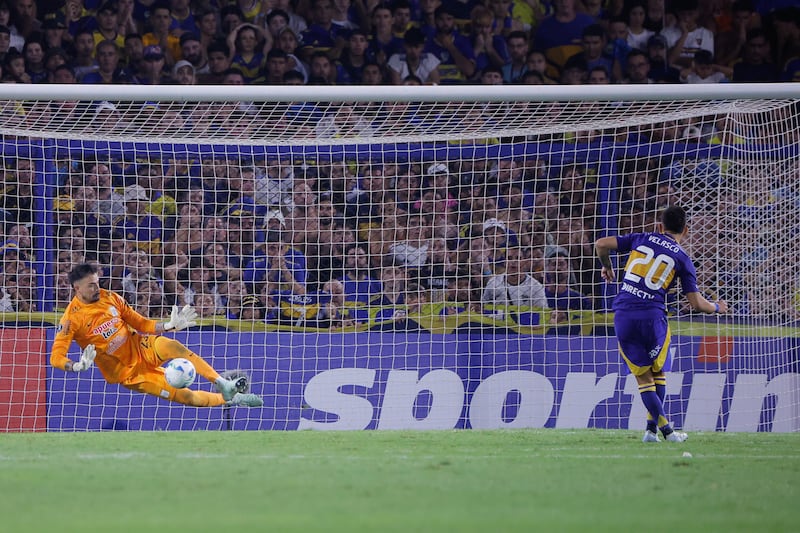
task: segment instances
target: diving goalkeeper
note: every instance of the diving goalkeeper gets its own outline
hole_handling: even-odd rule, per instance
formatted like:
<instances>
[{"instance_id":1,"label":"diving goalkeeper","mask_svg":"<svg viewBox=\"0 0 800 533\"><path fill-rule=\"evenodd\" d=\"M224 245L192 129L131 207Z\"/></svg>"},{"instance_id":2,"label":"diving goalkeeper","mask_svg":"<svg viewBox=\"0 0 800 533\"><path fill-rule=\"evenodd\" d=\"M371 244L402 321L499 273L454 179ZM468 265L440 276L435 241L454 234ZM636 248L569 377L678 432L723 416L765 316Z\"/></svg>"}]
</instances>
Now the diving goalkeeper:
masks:
<instances>
[{"instance_id":1,"label":"diving goalkeeper","mask_svg":"<svg viewBox=\"0 0 800 533\"><path fill-rule=\"evenodd\" d=\"M68 372L79 372L87 370L95 363L108 383L119 383L129 389L190 406L207 407L222 405L240 405L254 407L263 405L263 400L254 394L243 393L247 386L246 378L231 380L223 378L206 362L179 342L160 335L167 331L176 331L196 325L196 311L188 305L180 309L174 306L169 321L159 322L143 317L131 308L123 298L114 292L100 289L98 271L93 264L83 263L74 267L68 275L75 294L60 321L52 349L50 361L52 366ZM198 373L214 384L218 393L186 389L176 389L167 383L162 365L166 361L179 357L187 359L193 363ZM66 356L72 339L82 348L81 360L74 362Z\"/></svg>"}]
</instances>

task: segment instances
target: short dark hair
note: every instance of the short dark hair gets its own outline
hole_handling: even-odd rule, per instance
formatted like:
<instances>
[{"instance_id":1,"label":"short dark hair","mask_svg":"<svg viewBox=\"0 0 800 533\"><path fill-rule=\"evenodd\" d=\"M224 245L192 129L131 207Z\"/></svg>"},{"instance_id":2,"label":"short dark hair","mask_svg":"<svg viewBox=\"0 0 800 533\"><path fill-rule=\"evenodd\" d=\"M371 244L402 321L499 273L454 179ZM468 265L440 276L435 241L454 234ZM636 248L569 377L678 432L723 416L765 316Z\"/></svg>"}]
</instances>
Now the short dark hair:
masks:
<instances>
[{"instance_id":1,"label":"short dark hair","mask_svg":"<svg viewBox=\"0 0 800 533\"><path fill-rule=\"evenodd\" d=\"M215 17L219 15L219 10L209 6L205 6L197 9L194 14L194 19L199 20L208 15L212 13Z\"/></svg>"},{"instance_id":2,"label":"short dark hair","mask_svg":"<svg viewBox=\"0 0 800 533\"><path fill-rule=\"evenodd\" d=\"M706 50L698 50L694 55L694 60L695 64L700 65L712 65L714 60L713 55L710 51Z\"/></svg>"},{"instance_id":3,"label":"short dark hair","mask_svg":"<svg viewBox=\"0 0 800 533\"><path fill-rule=\"evenodd\" d=\"M273 230L266 233L266 239L265 239L267 243L282 243L283 241L282 236L280 231Z\"/></svg>"},{"instance_id":4,"label":"short dark hair","mask_svg":"<svg viewBox=\"0 0 800 533\"><path fill-rule=\"evenodd\" d=\"M685 229L687 216L685 211L682 207L673 205L666 208L661 215L661 222L665 231L673 234L680 235Z\"/></svg>"},{"instance_id":5,"label":"short dark hair","mask_svg":"<svg viewBox=\"0 0 800 533\"><path fill-rule=\"evenodd\" d=\"M768 39L767 33L763 29L759 28L753 28L755 29L748 30L746 34L746 42L748 43L754 39L761 38Z\"/></svg>"},{"instance_id":6,"label":"short dark hair","mask_svg":"<svg viewBox=\"0 0 800 533\"><path fill-rule=\"evenodd\" d=\"M403 39L405 45L412 46L424 45L426 40L425 34L417 27L410 27L405 33Z\"/></svg>"},{"instance_id":7,"label":"short dark hair","mask_svg":"<svg viewBox=\"0 0 800 533\"><path fill-rule=\"evenodd\" d=\"M755 10L754 4L752 0L735 0L731 5L731 12L746 11L750 12L754 12Z\"/></svg>"},{"instance_id":8,"label":"short dark hair","mask_svg":"<svg viewBox=\"0 0 800 533\"><path fill-rule=\"evenodd\" d=\"M331 85L330 81L325 78L321 76L309 76L307 85Z\"/></svg>"},{"instance_id":9,"label":"short dark hair","mask_svg":"<svg viewBox=\"0 0 800 533\"><path fill-rule=\"evenodd\" d=\"M237 68L233 67L229 68L223 72L223 77L226 77L230 75L237 75L242 77L242 79L245 79L243 72Z\"/></svg>"},{"instance_id":10,"label":"short dark hair","mask_svg":"<svg viewBox=\"0 0 800 533\"><path fill-rule=\"evenodd\" d=\"M540 72L531 70L526 72L520 77L519 82L522 83L529 83L532 78L540 83L544 84L544 76Z\"/></svg>"},{"instance_id":11,"label":"short dark hair","mask_svg":"<svg viewBox=\"0 0 800 533\"><path fill-rule=\"evenodd\" d=\"M631 59L635 57L641 57L645 59L649 64L650 59L647 53L639 49L633 49L627 54L626 58L626 64Z\"/></svg>"},{"instance_id":12,"label":"short dark hair","mask_svg":"<svg viewBox=\"0 0 800 533\"><path fill-rule=\"evenodd\" d=\"M527 35L524 31L518 30L510 32L507 36L506 39L507 42L511 40L512 39L522 39L526 41L527 43L528 39Z\"/></svg>"},{"instance_id":13,"label":"short dark hair","mask_svg":"<svg viewBox=\"0 0 800 533\"><path fill-rule=\"evenodd\" d=\"M233 14L237 16L244 21L244 15L241 9L238 5L230 4L223 7L220 11L220 19L224 19L227 15Z\"/></svg>"},{"instance_id":14,"label":"short dark hair","mask_svg":"<svg viewBox=\"0 0 800 533\"><path fill-rule=\"evenodd\" d=\"M283 82L292 81L299 81L302 83L306 82L303 76L299 71L293 69L286 71L283 75Z\"/></svg>"},{"instance_id":15,"label":"short dark hair","mask_svg":"<svg viewBox=\"0 0 800 533\"><path fill-rule=\"evenodd\" d=\"M221 39L213 41L209 44L207 50L207 54L214 52L220 52L227 56L229 55L230 49L225 40Z\"/></svg>"},{"instance_id":16,"label":"short dark hair","mask_svg":"<svg viewBox=\"0 0 800 533\"><path fill-rule=\"evenodd\" d=\"M288 54L281 49L277 48L271 48L267 54L266 58L267 60L279 58L288 59Z\"/></svg>"},{"instance_id":17,"label":"short dark hair","mask_svg":"<svg viewBox=\"0 0 800 533\"><path fill-rule=\"evenodd\" d=\"M98 270L96 266L90 263L82 263L77 265L69 272L68 276L68 280L71 286L72 285L89 276L98 273Z\"/></svg>"},{"instance_id":18,"label":"short dark hair","mask_svg":"<svg viewBox=\"0 0 800 533\"><path fill-rule=\"evenodd\" d=\"M672 6L674 12L687 11L691 11L699 9L699 0L676 0Z\"/></svg>"},{"instance_id":19,"label":"short dark hair","mask_svg":"<svg viewBox=\"0 0 800 533\"><path fill-rule=\"evenodd\" d=\"M411 9L411 7L410 3L406 0L396 0L390 4L390 8L393 13L397 10L400 9L404 9L406 8Z\"/></svg>"},{"instance_id":20,"label":"short dark hair","mask_svg":"<svg viewBox=\"0 0 800 533\"><path fill-rule=\"evenodd\" d=\"M63 70L69 72L72 76L76 78L75 72L74 69L67 64L61 64L54 68L52 72L54 74L58 72Z\"/></svg>"},{"instance_id":21,"label":"short dark hair","mask_svg":"<svg viewBox=\"0 0 800 533\"><path fill-rule=\"evenodd\" d=\"M111 40L103 40L96 44L96 50L99 52L101 48L107 48L111 49L115 51L115 53L119 54L119 47L115 41Z\"/></svg>"},{"instance_id":22,"label":"short dark hair","mask_svg":"<svg viewBox=\"0 0 800 533\"><path fill-rule=\"evenodd\" d=\"M333 64L333 62L327 52L326 52L322 50L315 50L311 55L309 59L309 63L313 62L314 59L321 58L327 59L329 63Z\"/></svg>"},{"instance_id":23,"label":"short dark hair","mask_svg":"<svg viewBox=\"0 0 800 533\"><path fill-rule=\"evenodd\" d=\"M171 14L171 8L168 1L162 0L158 0L150 6L150 16L152 17L155 13L155 11L160 10L168 10Z\"/></svg>"},{"instance_id":24,"label":"short dark hair","mask_svg":"<svg viewBox=\"0 0 800 533\"><path fill-rule=\"evenodd\" d=\"M194 33L190 32L185 32L179 37L179 42L181 46L188 41L193 41L200 42L200 38Z\"/></svg>"},{"instance_id":25,"label":"short dark hair","mask_svg":"<svg viewBox=\"0 0 800 533\"><path fill-rule=\"evenodd\" d=\"M274 9L270 11L266 18L267 25L275 18L280 16L285 19L288 23L290 19L289 14L285 10L277 8L279 9Z\"/></svg>"},{"instance_id":26,"label":"short dark hair","mask_svg":"<svg viewBox=\"0 0 800 533\"><path fill-rule=\"evenodd\" d=\"M583 29L582 33L582 37L588 37L588 36L604 38L606 34L605 29L599 24L592 24Z\"/></svg>"},{"instance_id":27,"label":"short dark hair","mask_svg":"<svg viewBox=\"0 0 800 533\"><path fill-rule=\"evenodd\" d=\"M446 15L455 16L452 8L443 4L435 9L434 13L434 17L437 18L441 16Z\"/></svg>"}]
</instances>

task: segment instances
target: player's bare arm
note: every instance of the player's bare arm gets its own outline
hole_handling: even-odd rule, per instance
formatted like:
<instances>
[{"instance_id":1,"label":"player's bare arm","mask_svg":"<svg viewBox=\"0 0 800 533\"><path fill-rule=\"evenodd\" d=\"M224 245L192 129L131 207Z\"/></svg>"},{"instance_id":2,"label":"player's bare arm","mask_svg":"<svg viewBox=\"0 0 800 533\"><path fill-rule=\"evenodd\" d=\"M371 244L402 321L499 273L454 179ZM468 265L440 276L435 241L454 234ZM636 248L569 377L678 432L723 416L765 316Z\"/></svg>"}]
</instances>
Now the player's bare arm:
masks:
<instances>
[{"instance_id":1,"label":"player's bare arm","mask_svg":"<svg viewBox=\"0 0 800 533\"><path fill-rule=\"evenodd\" d=\"M688 301L693 309L701 312L710 314L719 313L728 313L728 305L723 299L716 302L712 302L705 298L698 292L687 293L686 296Z\"/></svg>"},{"instance_id":2,"label":"player's bare arm","mask_svg":"<svg viewBox=\"0 0 800 533\"><path fill-rule=\"evenodd\" d=\"M610 252L618 248L617 238L612 236L598 239L595 243L595 252L602 266L601 271L601 277L608 282L613 282L615 279L615 273L610 258Z\"/></svg>"}]
</instances>

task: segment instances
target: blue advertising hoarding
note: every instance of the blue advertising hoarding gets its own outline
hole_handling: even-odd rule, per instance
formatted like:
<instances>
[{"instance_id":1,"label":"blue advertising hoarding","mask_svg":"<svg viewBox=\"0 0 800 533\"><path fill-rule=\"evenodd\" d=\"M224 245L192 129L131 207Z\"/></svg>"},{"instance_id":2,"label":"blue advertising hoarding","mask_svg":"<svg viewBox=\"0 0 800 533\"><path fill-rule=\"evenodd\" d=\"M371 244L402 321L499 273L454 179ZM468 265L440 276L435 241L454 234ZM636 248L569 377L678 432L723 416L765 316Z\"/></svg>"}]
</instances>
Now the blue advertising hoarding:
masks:
<instances>
[{"instance_id":1,"label":"blue advertising hoarding","mask_svg":"<svg viewBox=\"0 0 800 533\"><path fill-rule=\"evenodd\" d=\"M416 332L307 333L288 332L255 333L216 331L179 333L178 337L220 371L238 368L251 373L253 391L265 398L264 408L192 408L133 393L120 386L106 384L96 369L82 375L68 374L49 368L47 375L47 429L51 431L127 429L132 430L286 430L435 429L543 427L574 428L643 428L645 415L634 379L620 361L614 337L588 336L532 336L513 334L445 335ZM800 403L797 338L733 338L725 356L717 361L702 357L704 337L673 336L666 406L674 425L690 430L763 431L795 431L800 429ZM211 391L210 383L195 385Z\"/></svg>"}]
</instances>

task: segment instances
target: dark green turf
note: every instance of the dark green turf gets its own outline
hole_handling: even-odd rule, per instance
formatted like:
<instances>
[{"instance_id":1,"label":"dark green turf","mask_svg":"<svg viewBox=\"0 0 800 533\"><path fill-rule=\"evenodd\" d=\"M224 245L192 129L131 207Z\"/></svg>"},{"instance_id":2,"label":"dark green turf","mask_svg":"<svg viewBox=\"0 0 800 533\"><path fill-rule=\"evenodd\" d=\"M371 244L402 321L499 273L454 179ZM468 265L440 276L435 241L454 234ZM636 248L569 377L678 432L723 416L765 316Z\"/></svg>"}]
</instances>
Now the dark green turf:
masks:
<instances>
[{"instance_id":1,"label":"dark green turf","mask_svg":"<svg viewBox=\"0 0 800 533\"><path fill-rule=\"evenodd\" d=\"M498 533L509 531L667 531L671 532L800 531L800 434L747 434L695 433L686 444L641 444L639 432L584 430L523 430L507 431L389 432L222 432L10 434L0 436L0 530L5 531L349 531L474 531Z\"/></svg>"}]
</instances>

